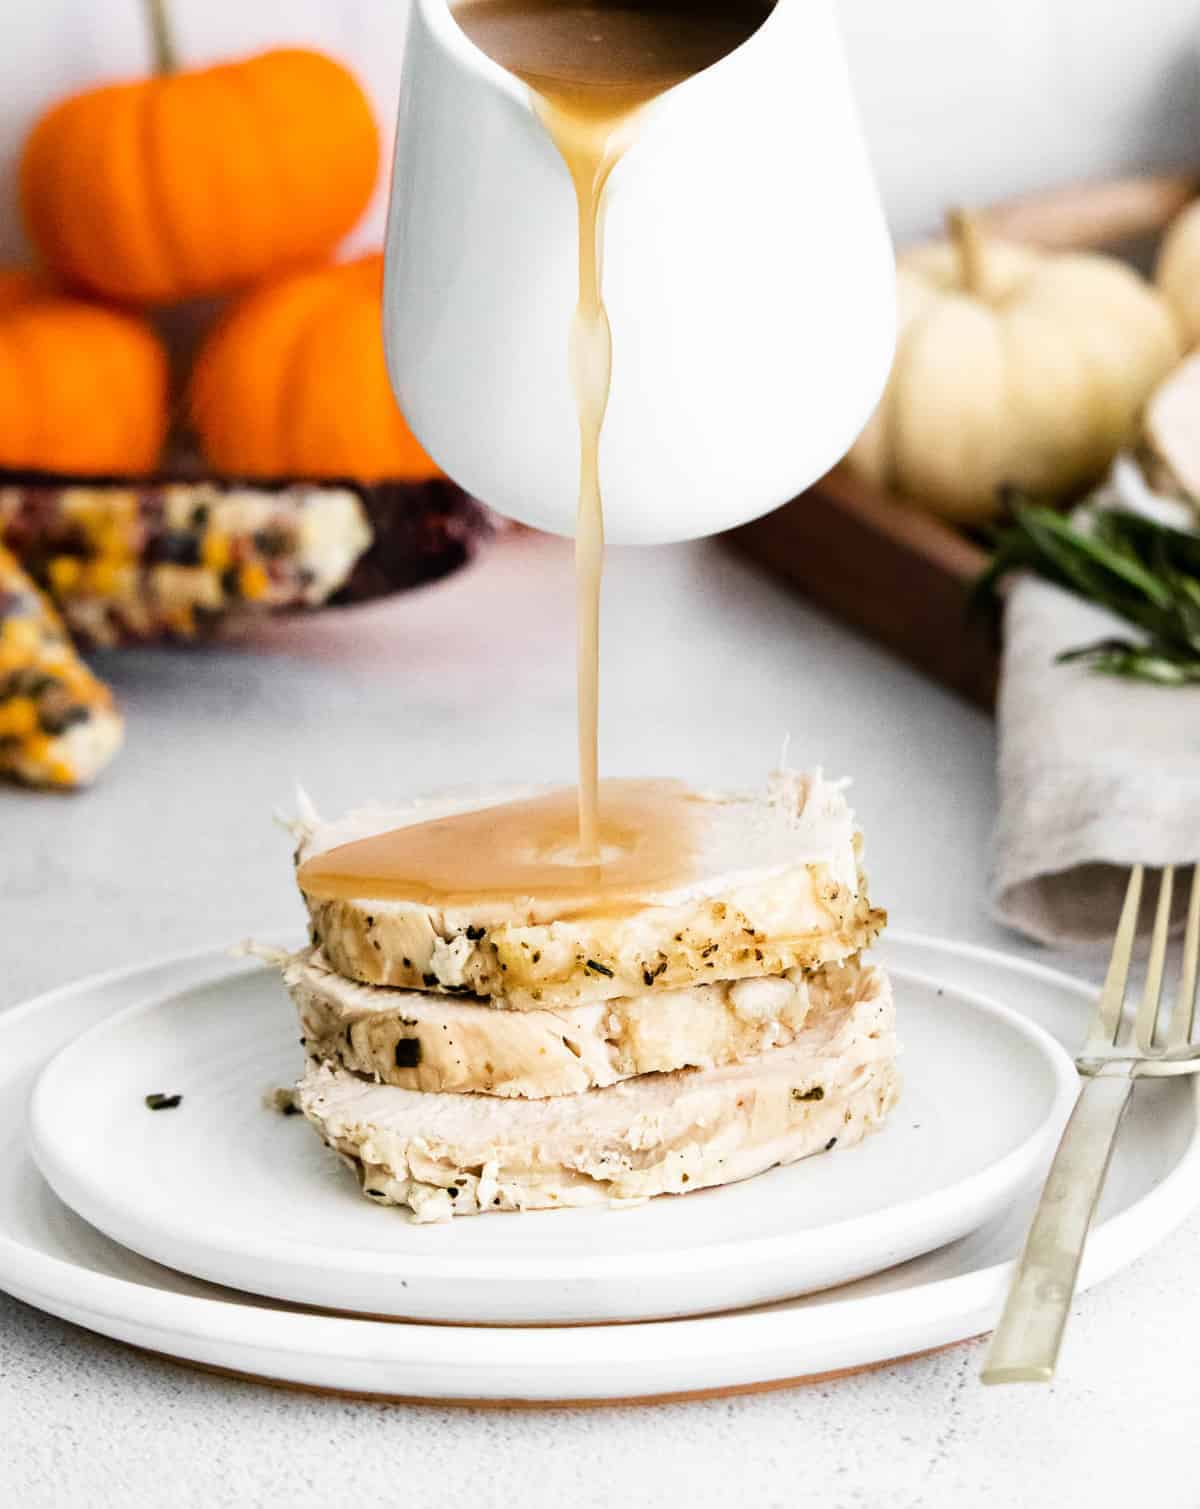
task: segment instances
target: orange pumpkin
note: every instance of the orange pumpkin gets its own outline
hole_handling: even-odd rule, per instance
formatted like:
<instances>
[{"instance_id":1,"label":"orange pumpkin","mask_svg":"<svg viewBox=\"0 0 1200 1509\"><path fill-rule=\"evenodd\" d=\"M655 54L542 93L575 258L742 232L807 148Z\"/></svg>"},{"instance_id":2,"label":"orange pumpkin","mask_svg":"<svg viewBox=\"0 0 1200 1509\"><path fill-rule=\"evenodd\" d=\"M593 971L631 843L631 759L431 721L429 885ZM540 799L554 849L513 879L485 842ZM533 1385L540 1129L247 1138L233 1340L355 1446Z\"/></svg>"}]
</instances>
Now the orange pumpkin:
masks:
<instances>
[{"instance_id":1,"label":"orange pumpkin","mask_svg":"<svg viewBox=\"0 0 1200 1509\"><path fill-rule=\"evenodd\" d=\"M250 293L225 316L200 349L193 373L190 410L207 461L217 471L247 476L349 477L366 480L426 480L440 473L412 435L394 399L385 368L382 338L382 258L374 253L358 260L294 275Z\"/></svg>"},{"instance_id":2,"label":"orange pumpkin","mask_svg":"<svg viewBox=\"0 0 1200 1509\"><path fill-rule=\"evenodd\" d=\"M147 324L135 316L40 291L33 277L4 269L0 274L0 466L86 473L151 471L159 457L168 422L167 361L163 347Z\"/></svg>"},{"instance_id":3,"label":"orange pumpkin","mask_svg":"<svg viewBox=\"0 0 1200 1509\"><path fill-rule=\"evenodd\" d=\"M88 90L56 104L33 126L20 162L21 199L28 233L45 263L63 282L117 300L153 304L228 292L286 267L326 256L353 226L371 197L378 169L378 134L367 98L350 71L322 53L282 48L223 65ZM162 0L152 6L161 69L171 67Z\"/></svg>"},{"instance_id":4,"label":"orange pumpkin","mask_svg":"<svg viewBox=\"0 0 1200 1509\"><path fill-rule=\"evenodd\" d=\"M0 313L20 303L27 303L36 296L47 291L36 273L23 268L0 267Z\"/></svg>"}]
</instances>

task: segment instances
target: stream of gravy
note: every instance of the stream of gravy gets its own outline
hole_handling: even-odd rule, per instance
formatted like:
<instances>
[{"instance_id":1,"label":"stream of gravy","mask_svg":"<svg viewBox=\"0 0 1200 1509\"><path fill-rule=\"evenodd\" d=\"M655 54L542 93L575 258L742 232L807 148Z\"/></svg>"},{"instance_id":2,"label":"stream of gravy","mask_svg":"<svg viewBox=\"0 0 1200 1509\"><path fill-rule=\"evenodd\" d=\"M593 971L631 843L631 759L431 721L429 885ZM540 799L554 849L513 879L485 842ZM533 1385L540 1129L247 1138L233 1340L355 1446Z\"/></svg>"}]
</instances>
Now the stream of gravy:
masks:
<instances>
[{"instance_id":1,"label":"stream of gravy","mask_svg":"<svg viewBox=\"0 0 1200 1509\"><path fill-rule=\"evenodd\" d=\"M598 781L597 729L600 595L604 540L598 448L610 389L612 342L602 292L604 190L612 171L637 136L640 111L658 95L726 56L760 27L775 0L461 0L452 9L459 26L479 48L529 86L539 116L570 172L578 209L578 300L569 335L570 371L578 413L580 454L576 552L577 574L579 787L407 826L331 850L304 863L297 878L307 895L330 898L403 898L431 906L528 897L553 904L558 917L629 907L641 896L688 882L703 862L698 828L705 804L677 781Z\"/></svg>"},{"instance_id":2,"label":"stream of gravy","mask_svg":"<svg viewBox=\"0 0 1200 1509\"><path fill-rule=\"evenodd\" d=\"M576 538L578 734L578 838L581 859L594 862L600 853L598 775L599 629L604 529L599 467L599 445L611 382L612 338L602 293L604 191L611 172L636 137L640 110L663 92L723 58L759 28L774 0L501 0L462 0L452 9L460 27L482 51L530 86L539 116L570 172L578 210L578 298L570 332L570 370L578 414L580 453Z\"/></svg>"}]
</instances>

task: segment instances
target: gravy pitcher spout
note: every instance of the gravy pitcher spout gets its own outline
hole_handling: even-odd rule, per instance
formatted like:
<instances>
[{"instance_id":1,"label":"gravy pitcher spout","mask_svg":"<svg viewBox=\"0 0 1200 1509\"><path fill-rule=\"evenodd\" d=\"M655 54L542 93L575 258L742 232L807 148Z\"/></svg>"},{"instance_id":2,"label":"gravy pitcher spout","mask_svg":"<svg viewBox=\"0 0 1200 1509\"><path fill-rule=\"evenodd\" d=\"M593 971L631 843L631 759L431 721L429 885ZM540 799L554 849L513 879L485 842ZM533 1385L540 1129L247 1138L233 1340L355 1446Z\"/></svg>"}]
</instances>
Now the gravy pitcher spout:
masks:
<instances>
[{"instance_id":1,"label":"gravy pitcher spout","mask_svg":"<svg viewBox=\"0 0 1200 1509\"><path fill-rule=\"evenodd\" d=\"M579 169L552 118L564 89L576 114L616 109L624 89L638 121L605 169L595 274L611 335L611 379L597 450L605 535L614 543L652 543L714 533L766 512L816 479L847 450L877 401L891 361L894 322L891 250L847 80L830 0L746 0L745 9L681 0L638 6L590 2L595 24L560 46L546 24L564 26L583 8L567 0L539 12L536 0L462 0L456 14L445 0L414 0L404 71L387 243L385 338L392 383L413 429L437 462L467 490L523 523L563 534L576 533L582 438L567 337L581 294ZM514 24L541 26L514 68L496 61Z\"/></svg>"}]
</instances>

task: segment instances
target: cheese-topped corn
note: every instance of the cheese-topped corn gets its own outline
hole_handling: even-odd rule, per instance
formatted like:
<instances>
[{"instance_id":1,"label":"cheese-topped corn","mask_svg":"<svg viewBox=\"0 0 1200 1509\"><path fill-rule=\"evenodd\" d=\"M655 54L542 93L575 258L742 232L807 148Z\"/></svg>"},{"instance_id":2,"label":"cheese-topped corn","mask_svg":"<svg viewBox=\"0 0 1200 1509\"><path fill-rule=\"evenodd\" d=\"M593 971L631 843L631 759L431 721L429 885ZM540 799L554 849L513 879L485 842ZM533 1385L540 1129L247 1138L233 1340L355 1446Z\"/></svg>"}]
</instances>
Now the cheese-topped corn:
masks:
<instances>
[{"instance_id":1,"label":"cheese-topped corn","mask_svg":"<svg viewBox=\"0 0 1200 1509\"><path fill-rule=\"evenodd\" d=\"M0 773L36 785L70 787L88 784L107 764L121 744L123 725L109 690L80 659L69 638L61 618L9 551L0 546Z\"/></svg>"},{"instance_id":2,"label":"cheese-topped corn","mask_svg":"<svg viewBox=\"0 0 1200 1509\"><path fill-rule=\"evenodd\" d=\"M126 487L13 485L0 487L0 537L52 597L74 635L90 644L105 645L167 637L192 640L239 610L268 610L322 604L342 585L373 537L360 499L353 489L299 485L278 489L222 485L211 482L176 482Z\"/></svg>"}]
</instances>

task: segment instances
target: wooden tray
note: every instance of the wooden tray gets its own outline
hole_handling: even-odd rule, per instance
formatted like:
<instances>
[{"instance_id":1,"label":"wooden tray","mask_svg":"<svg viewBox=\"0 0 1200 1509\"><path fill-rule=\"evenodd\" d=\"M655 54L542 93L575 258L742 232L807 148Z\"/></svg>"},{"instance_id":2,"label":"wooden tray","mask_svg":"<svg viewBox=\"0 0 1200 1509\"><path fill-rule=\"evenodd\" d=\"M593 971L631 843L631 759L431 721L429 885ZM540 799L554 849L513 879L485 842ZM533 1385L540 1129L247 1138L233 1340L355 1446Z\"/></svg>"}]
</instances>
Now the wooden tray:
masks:
<instances>
[{"instance_id":1,"label":"wooden tray","mask_svg":"<svg viewBox=\"0 0 1200 1509\"><path fill-rule=\"evenodd\" d=\"M988 560L984 549L950 526L839 466L793 502L727 536L733 547L799 588L804 595L969 700L988 709L993 706L998 667L998 642L993 624L967 618L966 607L970 587ZM982 219L995 234L1050 249L1105 249L1144 264L1166 225L1200 190L1200 174L1162 173L1062 189L1007 202L983 211Z\"/></svg>"}]
</instances>

